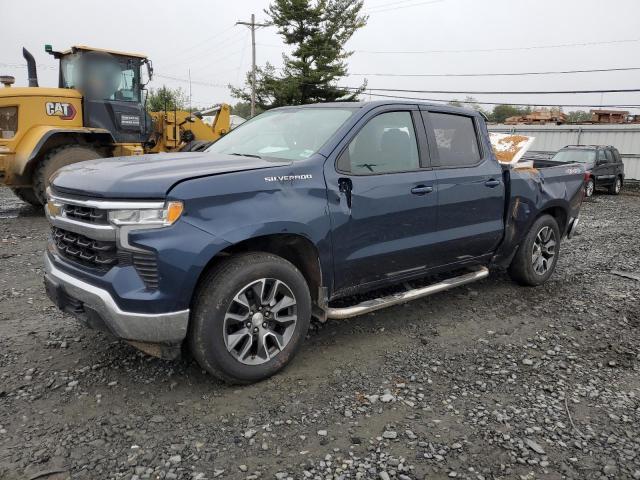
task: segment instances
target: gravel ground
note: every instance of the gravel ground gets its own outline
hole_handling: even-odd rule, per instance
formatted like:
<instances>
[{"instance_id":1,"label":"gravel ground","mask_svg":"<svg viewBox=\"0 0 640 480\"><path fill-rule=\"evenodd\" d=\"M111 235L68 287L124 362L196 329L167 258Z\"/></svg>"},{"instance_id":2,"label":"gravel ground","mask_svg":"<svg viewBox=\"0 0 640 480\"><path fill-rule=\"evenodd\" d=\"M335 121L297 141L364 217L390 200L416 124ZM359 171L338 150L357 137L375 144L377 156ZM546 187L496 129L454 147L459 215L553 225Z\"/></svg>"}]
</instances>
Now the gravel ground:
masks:
<instances>
[{"instance_id":1,"label":"gravel ground","mask_svg":"<svg viewBox=\"0 0 640 480\"><path fill-rule=\"evenodd\" d=\"M517 287L500 271L482 282L356 319L315 326L297 359L282 373L267 381L244 388L230 387L211 378L190 361L167 362L151 358L100 333L87 330L53 307L43 293L41 259L47 234L47 222L39 212L26 206L2 188L0 194L0 472L1 479L258 479L347 478L380 479L467 478L480 479L640 478L640 281L611 273L619 269L640 276L640 195L598 196L583 205L583 235L564 244L557 271L547 284L538 288Z\"/></svg>"}]
</instances>

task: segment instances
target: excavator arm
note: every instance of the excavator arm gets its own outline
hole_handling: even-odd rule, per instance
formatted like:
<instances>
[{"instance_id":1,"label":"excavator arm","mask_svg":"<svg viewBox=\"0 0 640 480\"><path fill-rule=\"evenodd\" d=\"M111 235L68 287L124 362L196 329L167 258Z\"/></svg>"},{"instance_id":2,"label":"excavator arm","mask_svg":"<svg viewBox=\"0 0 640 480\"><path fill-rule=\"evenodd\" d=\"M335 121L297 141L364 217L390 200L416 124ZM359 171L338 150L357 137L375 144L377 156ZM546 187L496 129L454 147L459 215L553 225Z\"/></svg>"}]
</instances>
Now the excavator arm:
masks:
<instances>
[{"instance_id":1,"label":"excavator arm","mask_svg":"<svg viewBox=\"0 0 640 480\"><path fill-rule=\"evenodd\" d=\"M173 111L151 112L154 126L153 141L152 145L146 149L147 153L152 153L174 151L187 151L200 150L205 146L215 141L223 135L229 132L231 127L230 108L229 104L220 104L210 109L199 112L191 113L181 110ZM206 117L213 117L211 124L203 119Z\"/></svg>"}]
</instances>

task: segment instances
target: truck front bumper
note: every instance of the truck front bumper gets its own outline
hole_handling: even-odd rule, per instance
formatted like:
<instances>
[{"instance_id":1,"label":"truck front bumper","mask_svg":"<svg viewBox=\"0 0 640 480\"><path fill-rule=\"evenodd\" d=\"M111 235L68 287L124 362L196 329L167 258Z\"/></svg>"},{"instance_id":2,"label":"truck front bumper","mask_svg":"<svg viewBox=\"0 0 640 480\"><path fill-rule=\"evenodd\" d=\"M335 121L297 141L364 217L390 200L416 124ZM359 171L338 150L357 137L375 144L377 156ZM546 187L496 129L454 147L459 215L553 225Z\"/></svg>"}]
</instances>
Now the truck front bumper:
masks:
<instances>
[{"instance_id":1,"label":"truck front bumper","mask_svg":"<svg viewBox=\"0 0 640 480\"><path fill-rule=\"evenodd\" d=\"M164 354L158 349L153 352L143 348L140 344L178 345L186 338L189 318L189 309L174 312L146 314L121 310L109 292L68 274L56 267L46 252L44 261L45 271L44 281L48 296L57 307L77 317L89 327L107 331L117 337L129 341L138 347L157 356L174 356Z\"/></svg>"}]
</instances>

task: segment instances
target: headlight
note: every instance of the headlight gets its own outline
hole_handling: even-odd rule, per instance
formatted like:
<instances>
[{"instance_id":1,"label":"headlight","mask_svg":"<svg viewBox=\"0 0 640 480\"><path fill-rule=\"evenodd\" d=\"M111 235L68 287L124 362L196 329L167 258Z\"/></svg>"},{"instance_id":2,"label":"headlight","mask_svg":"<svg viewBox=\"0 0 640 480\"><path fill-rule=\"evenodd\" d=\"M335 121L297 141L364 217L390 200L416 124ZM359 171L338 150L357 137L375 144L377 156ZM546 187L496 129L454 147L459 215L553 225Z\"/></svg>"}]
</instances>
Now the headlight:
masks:
<instances>
[{"instance_id":1,"label":"headlight","mask_svg":"<svg viewBox=\"0 0 640 480\"><path fill-rule=\"evenodd\" d=\"M166 203L164 207L160 209L133 209L113 210L109 212L109 219L111 223L118 226L123 225L158 226L169 226L179 219L183 211L183 203L178 201L172 201Z\"/></svg>"},{"instance_id":2,"label":"headlight","mask_svg":"<svg viewBox=\"0 0 640 480\"><path fill-rule=\"evenodd\" d=\"M0 138L5 139L10 139L14 137L18 127L18 108L14 106L10 107L0 107Z\"/></svg>"}]
</instances>

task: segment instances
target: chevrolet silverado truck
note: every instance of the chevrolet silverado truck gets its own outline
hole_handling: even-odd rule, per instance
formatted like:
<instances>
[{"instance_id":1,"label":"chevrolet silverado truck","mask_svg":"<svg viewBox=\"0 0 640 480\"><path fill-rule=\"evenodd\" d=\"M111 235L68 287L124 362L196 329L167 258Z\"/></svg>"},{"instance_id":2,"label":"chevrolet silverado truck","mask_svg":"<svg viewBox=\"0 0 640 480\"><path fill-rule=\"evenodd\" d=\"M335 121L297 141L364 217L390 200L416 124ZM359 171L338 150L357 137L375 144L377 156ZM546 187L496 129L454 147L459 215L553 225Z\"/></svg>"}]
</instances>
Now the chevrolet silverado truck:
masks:
<instances>
[{"instance_id":1,"label":"chevrolet silverado truck","mask_svg":"<svg viewBox=\"0 0 640 480\"><path fill-rule=\"evenodd\" d=\"M483 116L474 111L435 104L388 102L322 104L274 109L253 118L200 153L159 154L142 161L126 157L87 161L62 168L51 179L46 210L52 229L45 258L45 286L53 302L91 327L104 330L150 354L175 359L185 347L204 369L228 382L249 383L269 377L285 366L300 348L312 319L345 319L486 278L491 267L507 268L514 281L534 287L548 280L557 264L561 239L575 233L584 192L585 169L578 163L551 167L501 165L495 158Z\"/></svg>"}]
</instances>

